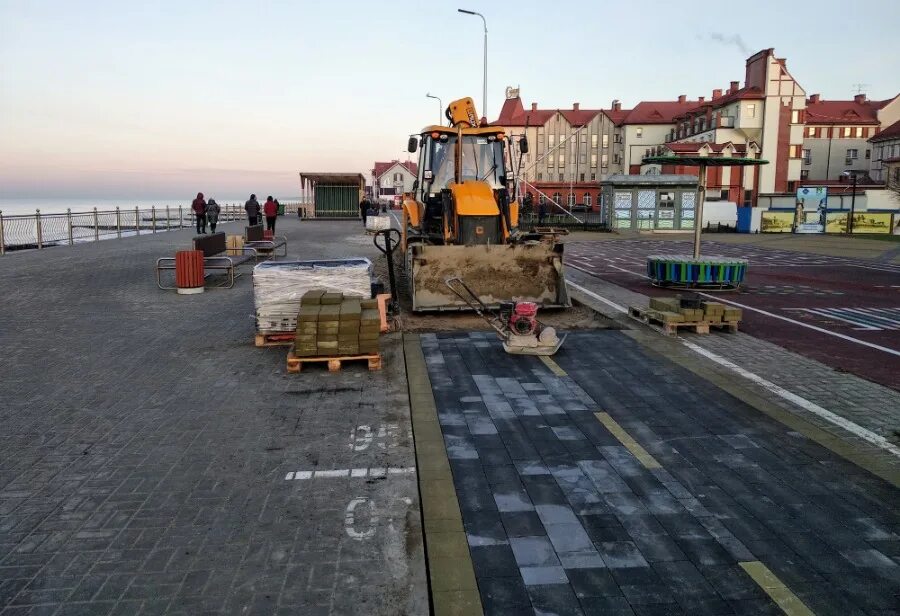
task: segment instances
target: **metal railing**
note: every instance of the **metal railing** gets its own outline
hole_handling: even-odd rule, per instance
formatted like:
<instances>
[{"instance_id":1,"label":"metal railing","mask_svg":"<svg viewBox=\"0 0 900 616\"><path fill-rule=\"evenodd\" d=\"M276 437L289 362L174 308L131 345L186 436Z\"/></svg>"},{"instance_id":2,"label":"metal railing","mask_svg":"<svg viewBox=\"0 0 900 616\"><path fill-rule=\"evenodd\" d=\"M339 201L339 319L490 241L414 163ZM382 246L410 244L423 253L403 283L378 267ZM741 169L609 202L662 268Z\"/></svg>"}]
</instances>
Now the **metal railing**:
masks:
<instances>
[{"instance_id":1,"label":"metal railing","mask_svg":"<svg viewBox=\"0 0 900 616\"><path fill-rule=\"evenodd\" d=\"M150 208L116 208L112 210L99 210L95 207L89 212L72 212L70 208L64 213L45 214L38 209L34 214L16 215L4 215L0 209L0 255L12 250L41 249L48 247L128 237L195 227L195 218L190 206L154 206ZM247 219L243 204L222 204L218 220L223 223ZM284 203L285 214L297 212L298 203Z\"/></svg>"}]
</instances>

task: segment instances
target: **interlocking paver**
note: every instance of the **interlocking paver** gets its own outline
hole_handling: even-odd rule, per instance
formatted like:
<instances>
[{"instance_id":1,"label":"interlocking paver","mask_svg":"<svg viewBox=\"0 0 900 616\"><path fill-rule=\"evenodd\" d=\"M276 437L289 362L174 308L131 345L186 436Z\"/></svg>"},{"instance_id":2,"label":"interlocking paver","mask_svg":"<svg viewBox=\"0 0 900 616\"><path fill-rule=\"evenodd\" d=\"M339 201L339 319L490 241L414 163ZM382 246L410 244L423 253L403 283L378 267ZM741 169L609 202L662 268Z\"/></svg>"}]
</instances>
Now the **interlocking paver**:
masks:
<instances>
[{"instance_id":1,"label":"interlocking paver","mask_svg":"<svg viewBox=\"0 0 900 616\"><path fill-rule=\"evenodd\" d=\"M558 376L534 358L506 356L486 335L443 334L434 338L445 363L430 365L440 412L448 414L445 442L456 437L459 424L451 419L461 396L454 393L457 382L477 382L489 404L512 414L492 421L513 464L495 465L478 457L453 463L454 483L462 503L475 488L474 501L506 506L511 494L526 496L534 510L498 512L507 546L469 542L484 606L492 614L487 581L501 578L522 581L535 608L586 613L777 613L781 611L736 563L761 559L784 583L805 588L807 595L824 580L853 600L868 592L879 595L860 604L874 614L900 591L900 576L894 575L900 525L896 489L679 367L644 352L635 342L618 332L581 332L572 334L555 360L569 376ZM662 467L648 469L594 417L594 411L604 411ZM449 356L469 356L466 366L477 370L439 381ZM462 510L470 535L476 532L478 509ZM524 397L535 402L541 416L529 415L529 406L515 404ZM564 581L547 551L548 542L565 575ZM573 443L585 443L590 449L567 449ZM495 519L491 535L501 541ZM527 385L540 382L542 391Z\"/></svg>"},{"instance_id":2,"label":"interlocking paver","mask_svg":"<svg viewBox=\"0 0 900 616\"><path fill-rule=\"evenodd\" d=\"M285 482L285 472L306 469L406 466L413 464L403 360L392 342L384 371L375 374L355 365L336 375L311 370L298 376L284 373L284 348L255 349L251 275L239 277L235 288L186 297L155 289L152 270L154 259L190 245L188 230L3 256L0 272L0 344L4 353L0 394L0 607L19 606L62 614L133 614L274 613L349 613L364 604L387 613L427 613L415 477ZM278 228L289 235L291 254L311 258L377 254L357 223L308 223L286 218ZM380 425L407 425L361 451L351 450L349 435L361 425L377 431ZM227 233L242 233L241 224L222 224Z\"/></svg>"}]
</instances>

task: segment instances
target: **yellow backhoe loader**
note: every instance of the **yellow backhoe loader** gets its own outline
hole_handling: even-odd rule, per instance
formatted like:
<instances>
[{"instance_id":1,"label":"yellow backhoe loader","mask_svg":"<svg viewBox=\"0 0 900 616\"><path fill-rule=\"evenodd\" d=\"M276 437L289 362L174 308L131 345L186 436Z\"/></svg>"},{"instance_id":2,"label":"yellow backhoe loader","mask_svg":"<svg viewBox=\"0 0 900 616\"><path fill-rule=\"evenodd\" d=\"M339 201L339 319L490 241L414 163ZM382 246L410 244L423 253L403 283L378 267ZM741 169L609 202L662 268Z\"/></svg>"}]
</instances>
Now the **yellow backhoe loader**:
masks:
<instances>
[{"instance_id":1,"label":"yellow backhoe loader","mask_svg":"<svg viewBox=\"0 0 900 616\"><path fill-rule=\"evenodd\" d=\"M409 139L409 152L419 151L418 175L413 191L404 195L401 237L414 311L470 310L470 306L448 288L446 281L452 278L462 279L484 305L493 308L510 301L529 301L542 308L571 306L563 274L563 247L556 234L519 232L519 207L511 170L514 163L503 128L487 126L485 121L479 122L472 98L464 98L450 103L445 112L450 126L431 125ZM519 143L520 153L527 153L527 141L522 137Z\"/></svg>"}]
</instances>

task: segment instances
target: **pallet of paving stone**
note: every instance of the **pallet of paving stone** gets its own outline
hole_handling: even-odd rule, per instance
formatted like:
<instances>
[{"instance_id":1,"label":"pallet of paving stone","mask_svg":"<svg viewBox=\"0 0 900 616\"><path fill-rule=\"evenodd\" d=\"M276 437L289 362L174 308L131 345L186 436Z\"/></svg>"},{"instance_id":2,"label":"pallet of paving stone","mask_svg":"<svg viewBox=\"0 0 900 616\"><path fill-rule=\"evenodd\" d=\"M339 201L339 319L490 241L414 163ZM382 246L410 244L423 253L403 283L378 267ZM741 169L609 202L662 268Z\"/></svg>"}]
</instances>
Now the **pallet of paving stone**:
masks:
<instances>
[{"instance_id":1,"label":"pallet of paving stone","mask_svg":"<svg viewBox=\"0 0 900 616\"><path fill-rule=\"evenodd\" d=\"M630 306L628 313L630 317L647 325L667 335L676 335L680 329L691 331L698 334L708 334L710 329L710 323L706 321L685 321L682 313L669 312ZM715 325L722 326L723 322Z\"/></svg>"},{"instance_id":2,"label":"pallet of paving stone","mask_svg":"<svg viewBox=\"0 0 900 616\"><path fill-rule=\"evenodd\" d=\"M369 371L381 370L382 366L382 355L378 353L347 355L321 356L312 356L304 357L295 355L295 349L293 344L287 353L287 373L298 373L302 371L304 364L311 363L327 363L328 372L336 372L340 371L344 363L348 362L367 361Z\"/></svg>"},{"instance_id":3,"label":"pallet of paving stone","mask_svg":"<svg viewBox=\"0 0 900 616\"><path fill-rule=\"evenodd\" d=\"M275 333L256 333L255 338L255 347L266 347L289 346L294 343L295 337L295 332L277 332Z\"/></svg>"}]
</instances>

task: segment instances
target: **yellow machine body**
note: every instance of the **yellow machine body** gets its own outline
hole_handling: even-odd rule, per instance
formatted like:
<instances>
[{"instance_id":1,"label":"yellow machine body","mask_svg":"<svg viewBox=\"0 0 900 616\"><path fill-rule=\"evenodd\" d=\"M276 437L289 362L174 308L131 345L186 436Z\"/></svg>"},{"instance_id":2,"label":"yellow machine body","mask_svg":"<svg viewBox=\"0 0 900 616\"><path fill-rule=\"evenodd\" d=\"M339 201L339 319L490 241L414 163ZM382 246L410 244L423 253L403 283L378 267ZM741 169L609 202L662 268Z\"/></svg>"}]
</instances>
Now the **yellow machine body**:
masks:
<instances>
[{"instance_id":1,"label":"yellow machine body","mask_svg":"<svg viewBox=\"0 0 900 616\"><path fill-rule=\"evenodd\" d=\"M543 307L569 307L571 303L566 290L562 262L563 247L554 236L519 232L519 204L511 197L509 188L507 138L502 127L480 126L472 98L463 98L450 104L445 112L451 126L428 126L419 133L419 172L415 191L404 195L401 245L406 255L407 275L415 311L468 310L468 306L445 285L447 278L460 277L488 307L509 301L532 301Z\"/></svg>"}]
</instances>

